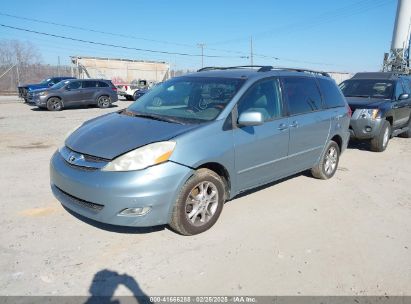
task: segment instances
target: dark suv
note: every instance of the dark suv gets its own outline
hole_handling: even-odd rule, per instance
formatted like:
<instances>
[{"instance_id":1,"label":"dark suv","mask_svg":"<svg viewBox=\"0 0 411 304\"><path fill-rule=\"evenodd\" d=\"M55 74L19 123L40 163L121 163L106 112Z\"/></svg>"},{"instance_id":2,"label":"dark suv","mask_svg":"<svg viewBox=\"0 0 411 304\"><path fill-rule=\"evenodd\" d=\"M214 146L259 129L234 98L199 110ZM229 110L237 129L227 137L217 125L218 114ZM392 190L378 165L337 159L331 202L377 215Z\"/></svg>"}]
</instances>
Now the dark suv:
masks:
<instances>
[{"instance_id":1,"label":"dark suv","mask_svg":"<svg viewBox=\"0 0 411 304\"><path fill-rule=\"evenodd\" d=\"M67 80L59 82L50 88L33 91L33 100L38 107L45 108L51 111L57 111L62 110L64 107L86 105L96 105L101 108L107 108L114 102L118 101L117 93L117 89L110 80L94 79L80 80L74 79L72 80Z\"/></svg>"},{"instance_id":2,"label":"dark suv","mask_svg":"<svg viewBox=\"0 0 411 304\"><path fill-rule=\"evenodd\" d=\"M391 137L399 135L407 138L411 137L411 77L400 75L393 73L379 72L377 73L358 73L352 78L341 83L340 87L347 100L349 105L353 112L350 124L350 130L351 138L363 140L370 140L372 151L381 152L385 150Z\"/></svg>"}]
</instances>

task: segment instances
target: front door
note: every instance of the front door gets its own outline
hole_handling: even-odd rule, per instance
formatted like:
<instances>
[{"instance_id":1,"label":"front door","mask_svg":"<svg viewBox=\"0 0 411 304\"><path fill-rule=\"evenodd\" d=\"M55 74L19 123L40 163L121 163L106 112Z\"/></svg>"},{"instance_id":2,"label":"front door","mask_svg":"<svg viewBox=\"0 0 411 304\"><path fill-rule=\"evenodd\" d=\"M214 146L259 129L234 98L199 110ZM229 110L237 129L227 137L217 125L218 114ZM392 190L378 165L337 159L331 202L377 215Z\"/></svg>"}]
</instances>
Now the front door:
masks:
<instances>
[{"instance_id":1,"label":"front door","mask_svg":"<svg viewBox=\"0 0 411 304\"><path fill-rule=\"evenodd\" d=\"M83 99L82 92L82 85L81 81L71 81L66 85L65 90L63 97L64 106L70 106L77 105L81 103Z\"/></svg>"},{"instance_id":2,"label":"front door","mask_svg":"<svg viewBox=\"0 0 411 304\"><path fill-rule=\"evenodd\" d=\"M256 126L239 126L233 130L235 153L235 167L238 190L242 190L253 187L284 176L288 170L286 165L288 150L289 135L288 120L283 114L283 107L278 78L270 78L258 82L250 88L239 102L237 106L238 112L238 118L242 113L249 112L260 112L264 118L264 124Z\"/></svg>"},{"instance_id":3,"label":"front door","mask_svg":"<svg viewBox=\"0 0 411 304\"><path fill-rule=\"evenodd\" d=\"M408 84L401 79L397 81L395 92L395 101L393 101L392 107L394 111L394 127L399 127L397 128L404 127L408 122L410 117L411 111L411 94L410 89ZM400 95L404 93L409 93L409 98L407 99L399 100Z\"/></svg>"}]
</instances>

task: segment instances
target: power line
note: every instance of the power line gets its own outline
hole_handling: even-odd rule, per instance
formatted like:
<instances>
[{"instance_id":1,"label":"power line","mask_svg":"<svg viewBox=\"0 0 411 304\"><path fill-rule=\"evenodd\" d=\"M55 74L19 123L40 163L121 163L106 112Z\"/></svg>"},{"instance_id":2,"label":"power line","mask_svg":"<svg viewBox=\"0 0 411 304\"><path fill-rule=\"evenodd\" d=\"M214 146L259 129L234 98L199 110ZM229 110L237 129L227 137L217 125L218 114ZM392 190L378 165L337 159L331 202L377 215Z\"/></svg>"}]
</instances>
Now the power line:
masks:
<instances>
[{"instance_id":1,"label":"power line","mask_svg":"<svg viewBox=\"0 0 411 304\"><path fill-rule=\"evenodd\" d=\"M319 15L312 17L308 20L300 21L288 24L275 28L257 33L252 34L254 38L260 39L264 37L270 37L274 34L282 33L286 32L287 36L291 31L306 30L314 27L320 25L328 23L337 19L341 17L346 17L362 13L385 5L395 0L363 0L331 11L325 12ZM210 45L218 45L227 44L245 41L249 41L249 36L247 37L240 37L235 39L231 39L222 41L218 41L213 43L207 43Z\"/></svg>"},{"instance_id":2,"label":"power line","mask_svg":"<svg viewBox=\"0 0 411 304\"><path fill-rule=\"evenodd\" d=\"M119 45L104 43L81 39L65 36L59 35L43 32L31 30L24 28L16 27L4 24L0 24L0 26L16 30L21 31L47 36L68 40L91 44L123 49L154 53L173 55L185 56L196 57L200 57L202 56L212 58L247 58L245 57L235 56L213 55L205 55L188 53L174 52L156 50L131 47Z\"/></svg>"}]
</instances>

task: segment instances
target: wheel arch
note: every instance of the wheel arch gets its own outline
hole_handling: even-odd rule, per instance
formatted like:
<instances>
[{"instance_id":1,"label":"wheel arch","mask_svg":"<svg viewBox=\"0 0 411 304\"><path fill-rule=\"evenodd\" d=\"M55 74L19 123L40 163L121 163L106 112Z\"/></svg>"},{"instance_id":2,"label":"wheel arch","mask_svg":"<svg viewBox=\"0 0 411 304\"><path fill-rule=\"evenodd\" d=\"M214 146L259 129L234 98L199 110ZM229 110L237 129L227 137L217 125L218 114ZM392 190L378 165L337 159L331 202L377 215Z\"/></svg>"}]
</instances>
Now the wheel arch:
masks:
<instances>
[{"instance_id":1,"label":"wheel arch","mask_svg":"<svg viewBox=\"0 0 411 304\"><path fill-rule=\"evenodd\" d=\"M230 197L231 189L231 180L230 175L226 167L221 164L217 162L209 162L202 164L194 169L196 170L204 168L212 171L219 175L223 180L225 184L226 196L228 198Z\"/></svg>"}]
</instances>

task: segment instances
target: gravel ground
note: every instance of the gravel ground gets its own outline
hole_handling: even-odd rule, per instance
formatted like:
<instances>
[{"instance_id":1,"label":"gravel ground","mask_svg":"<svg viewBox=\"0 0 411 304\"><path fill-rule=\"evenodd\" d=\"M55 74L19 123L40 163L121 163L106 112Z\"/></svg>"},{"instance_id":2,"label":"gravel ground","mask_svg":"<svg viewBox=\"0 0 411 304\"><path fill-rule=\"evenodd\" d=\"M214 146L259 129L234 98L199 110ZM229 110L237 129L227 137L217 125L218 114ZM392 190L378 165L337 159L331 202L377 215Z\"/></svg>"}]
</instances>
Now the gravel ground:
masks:
<instances>
[{"instance_id":1,"label":"gravel ground","mask_svg":"<svg viewBox=\"0 0 411 304\"><path fill-rule=\"evenodd\" d=\"M127 295L133 294L159 295L411 295L411 139L394 138L385 153L373 153L365 150L363 145L355 144L343 154L338 172L332 180L322 181L311 178L308 174L301 174L239 197L227 203L219 220L213 229L203 234L191 237L180 236L164 227L149 229L126 229L88 223L67 212L52 195L49 186L49 161L52 154L63 142L67 133L83 121L127 106L129 102L119 101L116 107L104 110L93 108L74 109L57 112L40 111L22 103L15 97L0 97L0 223L1 231L0 254L0 295Z\"/></svg>"}]
</instances>

